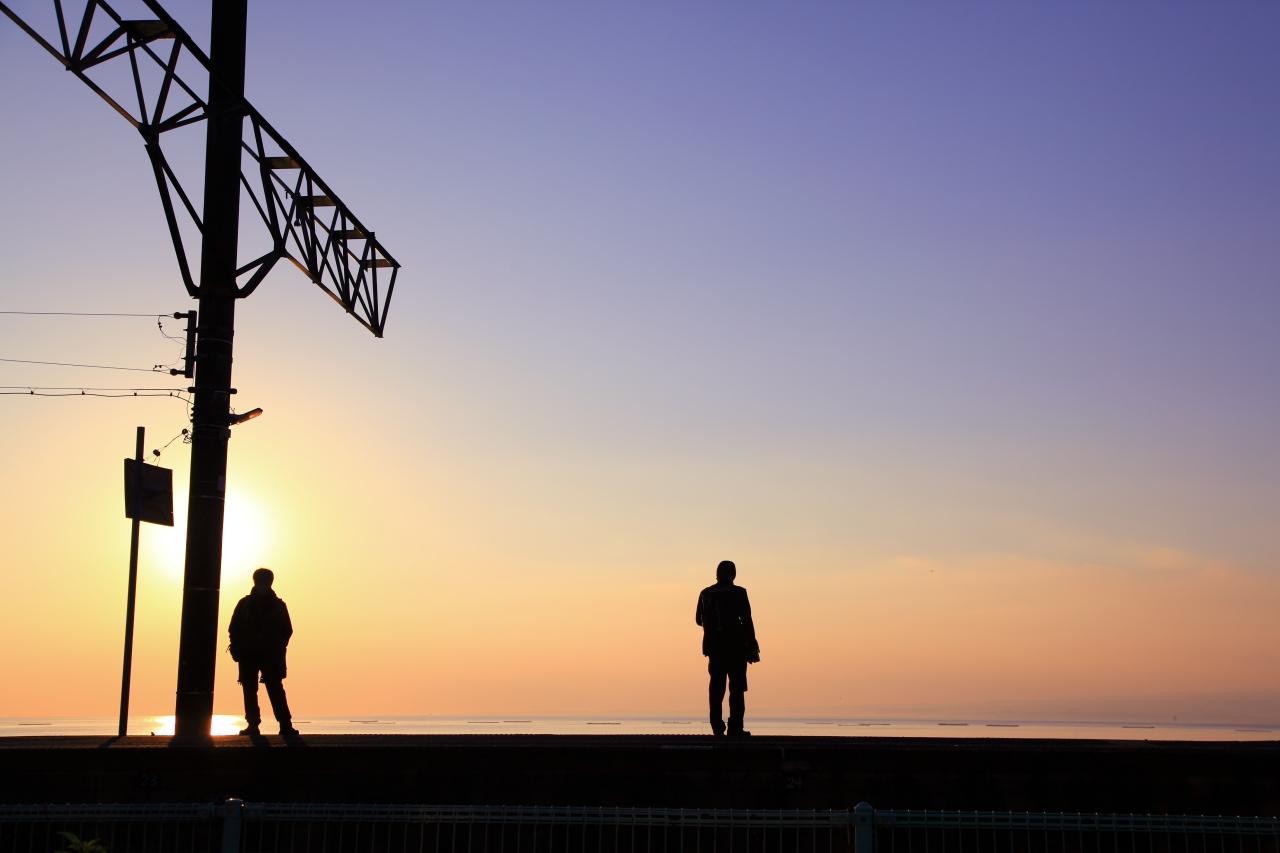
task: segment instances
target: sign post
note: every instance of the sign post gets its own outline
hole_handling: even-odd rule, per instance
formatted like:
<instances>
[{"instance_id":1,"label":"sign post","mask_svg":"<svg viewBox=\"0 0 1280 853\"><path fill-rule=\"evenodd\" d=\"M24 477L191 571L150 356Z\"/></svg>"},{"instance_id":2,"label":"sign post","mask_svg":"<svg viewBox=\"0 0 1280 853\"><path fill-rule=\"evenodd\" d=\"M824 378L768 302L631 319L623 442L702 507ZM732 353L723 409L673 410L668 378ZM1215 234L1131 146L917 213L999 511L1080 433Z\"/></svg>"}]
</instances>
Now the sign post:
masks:
<instances>
[{"instance_id":1,"label":"sign post","mask_svg":"<svg viewBox=\"0 0 1280 853\"><path fill-rule=\"evenodd\" d=\"M132 519L126 616L124 656L118 734L120 738L126 736L130 689L140 527L141 521L173 526L172 499L172 471L158 466L146 466L144 462L144 427L138 426L136 432L135 459L125 459L125 500L126 516Z\"/></svg>"}]
</instances>

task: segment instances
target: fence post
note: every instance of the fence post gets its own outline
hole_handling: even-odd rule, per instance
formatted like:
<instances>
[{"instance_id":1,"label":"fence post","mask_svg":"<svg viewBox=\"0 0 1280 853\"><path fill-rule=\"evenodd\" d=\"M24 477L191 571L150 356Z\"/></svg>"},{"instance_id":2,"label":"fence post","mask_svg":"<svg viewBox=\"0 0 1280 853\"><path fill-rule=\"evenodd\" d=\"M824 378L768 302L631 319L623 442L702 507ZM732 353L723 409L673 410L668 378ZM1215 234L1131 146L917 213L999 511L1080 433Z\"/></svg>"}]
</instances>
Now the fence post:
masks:
<instances>
[{"instance_id":1,"label":"fence post","mask_svg":"<svg viewBox=\"0 0 1280 853\"><path fill-rule=\"evenodd\" d=\"M230 798L220 805L218 810L222 819L222 834L221 853L240 853L241 845L242 817L244 806L244 801L237 798Z\"/></svg>"},{"instance_id":2,"label":"fence post","mask_svg":"<svg viewBox=\"0 0 1280 853\"><path fill-rule=\"evenodd\" d=\"M874 808L868 803L864 801L858 803L853 810L854 840L854 853L874 853L875 842L874 837Z\"/></svg>"}]
</instances>

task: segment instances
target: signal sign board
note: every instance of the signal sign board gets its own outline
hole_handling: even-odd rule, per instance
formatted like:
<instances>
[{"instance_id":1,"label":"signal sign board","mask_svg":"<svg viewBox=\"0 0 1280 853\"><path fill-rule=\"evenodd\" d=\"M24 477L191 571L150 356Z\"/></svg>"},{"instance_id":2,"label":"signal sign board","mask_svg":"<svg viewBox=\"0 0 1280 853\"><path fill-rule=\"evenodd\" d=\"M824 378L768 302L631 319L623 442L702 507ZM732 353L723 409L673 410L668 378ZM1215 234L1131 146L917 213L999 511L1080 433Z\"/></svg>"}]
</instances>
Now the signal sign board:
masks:
<instances>
[{"instance_id":1,"label":"signal sign board","mask_svg":"<svg viewBox=\"0 0 1280 853\"><path fill-rule=\"evenodd\" d=\"M125 459L125 499L126 517L161 525L174 526L173 512L172 470L131 459Z\"/></svg>"}]
</instances>

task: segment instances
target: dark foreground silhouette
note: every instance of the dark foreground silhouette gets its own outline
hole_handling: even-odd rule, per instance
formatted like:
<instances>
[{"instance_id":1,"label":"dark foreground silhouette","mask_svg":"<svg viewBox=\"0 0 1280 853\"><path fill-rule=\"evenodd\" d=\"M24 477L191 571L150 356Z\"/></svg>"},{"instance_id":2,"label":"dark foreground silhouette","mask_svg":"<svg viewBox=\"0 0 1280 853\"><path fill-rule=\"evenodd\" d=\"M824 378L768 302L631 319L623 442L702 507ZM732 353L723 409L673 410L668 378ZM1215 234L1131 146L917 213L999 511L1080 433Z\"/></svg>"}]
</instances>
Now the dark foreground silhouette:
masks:
<instances>
[{"instance_id":1,"label":"dark foreground silhouette","mask_svg":"<svg viewBox=\"0 0 1280 853\"><path fill-rule=\"evenodd\" d=\"M867 737L763 736L703 739L680 735L484 735L307 735L305 748L259 748L247 738L213 738L212 745L172 744L167 737L129 736L104 749L102 736L0 738L0 803L213 803L233 794L253 803L411 803L639 806L682 808L845 809L861 800L925 809L1017 810L1154 814L1280 815L1280 742L1188 742ZM1242 849L1229 844L1228 853L1256 850L1251 839Z\"/></svg>"},{"instance_id":2,"label":"dark foreground silhouette","mask_svg":"<svg viewBox=\"0 0 1280 853\"><path fill-rule=\"evenodd\" d=\"M702 653L708 657L710 722L714 736L725 736L726 724L722 716L722 708L727 680L729 696L729 715L727 730L728 736L745 736L751 733L744 729L745 695L748 689L747 665L760 659L747 589L735 585L736 565L730 560L720 562L716 570L717 583L704 589L699 595L695 620L703 629Z\"/></svg>"},{"instance_id":3,"label":"dark foreground silhouette","mask_svg":"<svg viewBox=\"0 0 1280 853\"><path fill-rule=\"evenodd\" d=\"M293 630L286 603L272 590L274 575L269 569L261 568L253 573L253 590L237 603L229 624L230 654L239 667L239 681L242 686L247 727L240 734L255 737L260 736L261 711L259 707L257 685L260 678L264 685L282 736L297 737L298 731L293 727L283 683L287 673L286 652Z\"/></svg>"}]
</instances>

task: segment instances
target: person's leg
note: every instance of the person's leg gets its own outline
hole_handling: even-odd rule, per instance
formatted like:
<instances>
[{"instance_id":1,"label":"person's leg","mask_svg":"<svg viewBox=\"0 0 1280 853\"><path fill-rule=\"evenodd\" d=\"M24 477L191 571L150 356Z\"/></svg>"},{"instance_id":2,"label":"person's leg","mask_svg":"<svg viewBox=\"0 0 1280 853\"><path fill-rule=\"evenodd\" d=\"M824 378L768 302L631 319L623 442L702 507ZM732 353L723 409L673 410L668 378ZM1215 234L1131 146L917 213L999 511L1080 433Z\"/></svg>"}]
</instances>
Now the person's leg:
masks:
<instances>
[{"instance_id":1,"label":"person's leg","mask_svg":"<svg viewBox=\"0 0 1280 853\"><path fill-rule=\"evenodd\" d=\"M256 665L243 661L238 663L238 676L242 689L247 727L241 734L252 734L256 733L261 721L261 715L257 695L258 669Z\"/></svg>"},{"instance_id":2,"label":"person's leg","mask_svg":"<svg viewBox=\"0 0 1280 853\"><path fill-rule=\"evenodd\" d=\"M725 692L727 675L725 669L715 657L711 657L708 664L709 680L708 696L709 700L710 723L714 735L719 736L723 735L725 731L725 725L722 714L723 701Z\"/></svg>"},{"instance_id":3,"label":"person's leg","mask_svg":"<svg viewBox=\"0 0 1280 853\"><path fill-rule=\"evenodd\" d=\"M273 713L280 726L281 733L286 734L294 731L291 722L291 716L282 680L275 678L263 678L267 694L271 704Z\"/></svg>"},{"instance_id":4,"label":"person's leg","mask_svg":"<svg viewBox=\"0 0 1280 853\"><path fill-rule=\"evenodd\" d=\"M731 662L727 667L729 695L729 710L728 733L732 735L744 733L745 700L745 693L747 689L747 680L746 675L747 663L744 659Z\"/></svg>"}]
</instances>

